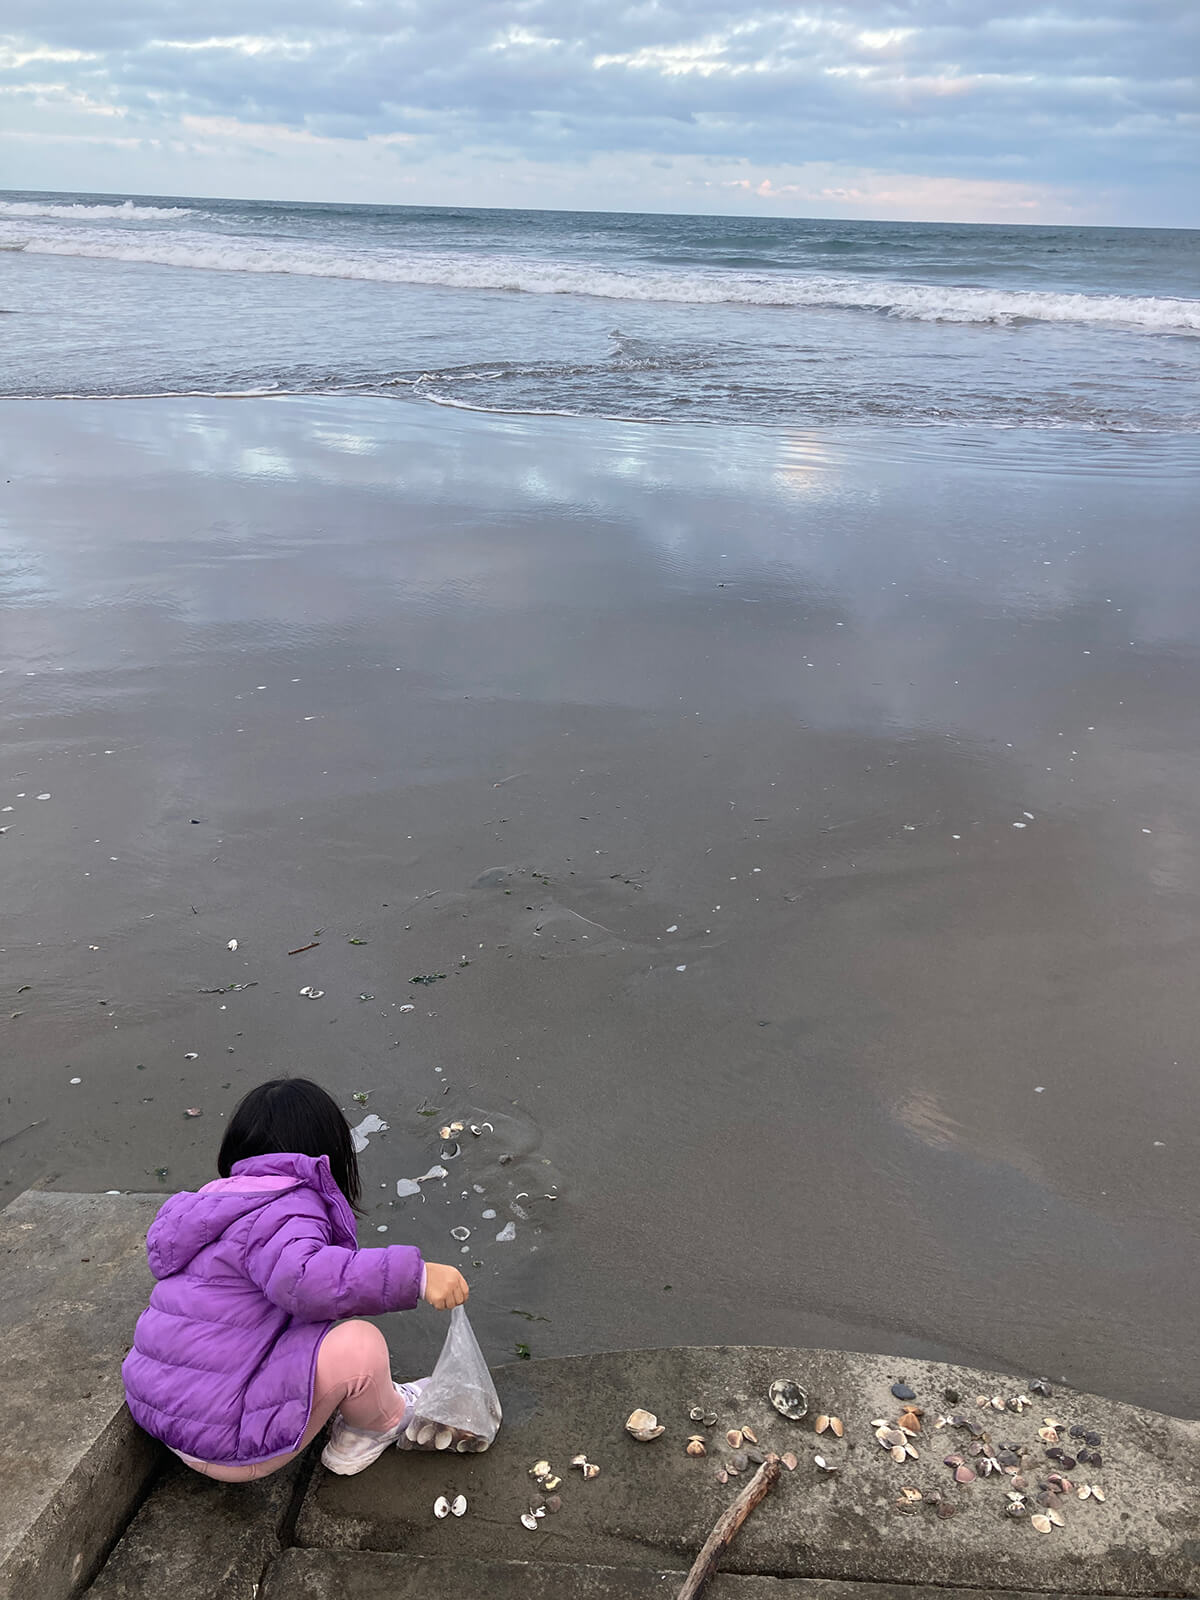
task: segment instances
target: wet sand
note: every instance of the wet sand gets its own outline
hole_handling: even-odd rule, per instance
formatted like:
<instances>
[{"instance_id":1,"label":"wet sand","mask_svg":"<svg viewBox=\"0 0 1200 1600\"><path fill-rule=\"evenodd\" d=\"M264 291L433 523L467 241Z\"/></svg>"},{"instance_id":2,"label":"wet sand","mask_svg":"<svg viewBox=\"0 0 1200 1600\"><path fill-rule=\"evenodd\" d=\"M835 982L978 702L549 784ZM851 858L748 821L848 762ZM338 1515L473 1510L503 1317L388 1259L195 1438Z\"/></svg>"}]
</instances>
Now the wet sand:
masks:
<instances>
[{"instance_id":1,"label":"wet sand","mask_svg":"<svg viewBox=\"0 0 1200 1600\"><path fill-rule=\"evenodd\" d=\"M917 433L838 436L477 416L381 400L6 402L0 593L0 963L4 992L0 1188L176 1189L209 1179L224 1117L243 1090L271 1073L307 1073L390 1124L364 1151L364 1243L409 1240L471 1272L473 1317L491 1359L675 1343L805 1344L896 1351L1048 1376L1180 1415L1200 1415L1196 959L1200 944L1200 567L1195 548L1194 467L1171 439ZM415 1200L394 1188L439 1160L439 1121L492 1122ZM439 1320L425 1311L393 1327L399 1364L421 1369L437 1346Z\"/></svg>"}]
</instances>

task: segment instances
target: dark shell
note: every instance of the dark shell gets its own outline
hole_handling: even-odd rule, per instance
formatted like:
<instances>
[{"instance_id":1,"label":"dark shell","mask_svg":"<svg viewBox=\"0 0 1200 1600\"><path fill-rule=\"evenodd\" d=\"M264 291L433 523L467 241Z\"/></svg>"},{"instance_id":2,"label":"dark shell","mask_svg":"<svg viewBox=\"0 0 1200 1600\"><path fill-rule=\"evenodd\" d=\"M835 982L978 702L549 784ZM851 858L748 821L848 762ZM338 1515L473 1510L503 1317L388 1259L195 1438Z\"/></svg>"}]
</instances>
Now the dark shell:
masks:
<instances>
[{"instance_id":1,"label":"dark shell","mask_svg":"<svg viewBox=\"0 0 1200 1600\"><path fill-rule=\"evenodd\" d=\"M1006 1447L999 1452L997 1459L1002 1467L1016 1467L1020 1465L1020 1456L1015 1450Z\"/></svg>"},{"instance_id":2,"label":"dark shell","mask_svg":"<svg viewBox=\"0 0 1200 1600\"><path fill-rule=\"evenodd\" d=\"M1051 1398L1054 1393L1048 1381L1043 1378L1039 1378L1030 1384L1030 1392L1042 1398Z\"/></svg>"},{"instance_id":3,"label":"dark shell","mask_svg":"<svg viewBox=\"0 0 1200 1600\"><path fill-rule=\"evenodd\" d=\"M1103 1459L1101 1455L1098 1451L1093 1450L1090 1457L1090 1464L1094 1467L1099 1467L1103 1465Z\"/></svg>"},{"instance_id":4,"label":"dark shell","mask_svg":"<svg viewBox=\"0 0 1200 1600\"><path fill-rule=\"evenodd\" d=\"M909 1386L902 1382L896 1382L891 1387L891 1393L897 1399L903 1401L914 1401L916 1398L916 1392Z\"/></svg>"},{"instance_id":5,"label":"dark shell","mask_svg":"<svg viewBox=\"0 0 1200 1600\"><path fill-rule=\"evenodd\" d=\"M744 1472L749 1464L750 1458L748 1454L744 1452L737 1451L731 1455L727 1464L729 1469L738 1473Z\"/></svg>"},{"instance_id":6,"label":"dark shell","mask_svg":"<svg viewBox=\"0 0 1200 1600\"><path fill-rule=\"evenodd\" d=\"M1060 1458L1060 1462L1063 1468L1068 1471L1074 1468L1076 1464L1076 1458L1064 1453Z\"/></svg>"},{"instance_id":7,"label":"dark shell","mask_svg":"<svg viewBox=\"0 0 1200 1600\"><path fill-rule=\"evenodd\" d=\"M751 1447L744 1452L749 1462L758 1465L762 1465L766 1458L764 1453L761 1449Z\"/></svg>"},{"instance_id":8,"label":"dark shell","mask_svg":"<svg viewBox=\"0 0 1200 1600\"><path fill-rule=\"evenodd\" d=\"M1072 1425L1069 1430L1069 1436L1073 1439L1085 1439L1086 1430L1080 1425Z\"/></svg>"},{"instance_id":9,"label":"dark shell","mask_svg":"<svg viewBox=\"0 0 1200 1600\"><path fill-rule=\"evenodd\" d=\"M1098 1447L1102 1442L1100 1433L1088 1431L1085 1436L1085 1440L1088 1446L1093 1447Z\"/></svg>"},{"instance_id":10,"label":"dark shell","mask_svg":"<svg viewBox=\"0 0 1200 1600\"><path fill-rule=\"evenodd\" d=\"M954 1502L946 1500L941 1500L937 1505L937 1514L939 1517L946 1518L953 1516L957 1510L957 1506Z\"/></svg>"}]
</instances>

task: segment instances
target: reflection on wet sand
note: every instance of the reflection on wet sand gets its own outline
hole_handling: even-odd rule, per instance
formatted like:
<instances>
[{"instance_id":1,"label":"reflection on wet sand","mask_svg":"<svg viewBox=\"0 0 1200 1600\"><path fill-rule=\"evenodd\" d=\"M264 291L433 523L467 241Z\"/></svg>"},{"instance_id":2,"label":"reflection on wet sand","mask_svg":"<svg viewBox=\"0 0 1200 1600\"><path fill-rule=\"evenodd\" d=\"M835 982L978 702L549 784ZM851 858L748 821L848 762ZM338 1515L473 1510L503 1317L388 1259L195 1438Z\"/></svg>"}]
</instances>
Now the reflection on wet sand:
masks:
<instances>
[{"instance_id":1,"label":"reflection on wet sand","mask_svg":"<svg viewBox=\"0 0 1200 1600\"><path fill-rule=\"evenodd\" d=\"M367 400L8 405L14 474L0 527L2 947L12 996L3 1086L19 1136L2 1148L10 1191L36 1180L100 1190L205 1182L222 1113L269 1071L306 1071L387 1123L362 1152L374 1227L438 1251L479 1248L476 1320L496 1356L512 1349L514 1305L539 1316L535 1353L675 1342L813 1343L908 1350L1051 1374L1178 1413L1200 1411L1191 1344L1197 1297L1193 973L1198 932L1196 568L1189 489L1170 440L895 438L490 418ZM530 1135L402 1198L396 1183L440 1162L442 1123L483 1117Z\"/></svg>"}]
</instances>

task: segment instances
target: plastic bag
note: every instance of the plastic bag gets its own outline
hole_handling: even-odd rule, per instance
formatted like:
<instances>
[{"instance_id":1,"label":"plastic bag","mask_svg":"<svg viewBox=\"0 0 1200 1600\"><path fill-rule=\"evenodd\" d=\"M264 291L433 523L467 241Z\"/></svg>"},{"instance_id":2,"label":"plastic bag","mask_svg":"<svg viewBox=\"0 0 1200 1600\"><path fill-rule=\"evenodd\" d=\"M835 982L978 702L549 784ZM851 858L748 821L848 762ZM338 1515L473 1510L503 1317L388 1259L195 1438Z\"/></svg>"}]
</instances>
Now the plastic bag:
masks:
<instances>
[{"instance_id":1,"label":"plastic bag","mask_svg":"<svg viewBox=\"0 0 1200 1600\"><path fill-rule=\"evenodd\" d=\"M451 1311L448 1333L432 1374L422 1392L417 1409L409 1419L398 1442L400 1449L439 1449L468 1453L486 1450L497 1434L502 1418L498 1394L464 1309L460 1305Z\"/></svg>"}]
</instances>

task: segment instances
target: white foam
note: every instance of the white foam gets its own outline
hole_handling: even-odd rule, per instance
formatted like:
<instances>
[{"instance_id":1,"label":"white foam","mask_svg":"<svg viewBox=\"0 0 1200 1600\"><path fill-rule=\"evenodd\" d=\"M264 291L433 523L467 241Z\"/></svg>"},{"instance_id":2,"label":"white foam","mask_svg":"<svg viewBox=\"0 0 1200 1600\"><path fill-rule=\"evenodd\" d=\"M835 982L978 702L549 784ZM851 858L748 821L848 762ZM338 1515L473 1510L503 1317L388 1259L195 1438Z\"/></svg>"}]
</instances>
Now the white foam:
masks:
<instances>
[{"instance_id":1,"label":"white foam","mask_svg":"<svg viewBox=\"0 0 1200 1600\"><path fill-rule=\"evenodd\" d=\"M1200 333L1200 299L1008 290L817 275L642 269L619 271L574 261L538 260L494 254L455 254L375 249L353 252L292 240L232 238L201 230L148 235L85 229L37 230L12 223L0 232L0 248L35 254L73 256L205 271L287 275L544 295L568 294L628 301L750 305L788 309L864 310L915 321L1009 325L1023 321L1121 327L1146 333Z\"/></svg>"},{"instance_id":2,"label":"white foam","mask_svg":"<svg viewBox=\"0 0 1200 1600\"><path fill-rule=\"evenodd\" d=\"M129 200L116 204L62 204L0 201L0 218L9 217L40 219L121 221L130 220L172 220L196 214L191 208L140 206Z\"/></svg>"}]
</instances>

